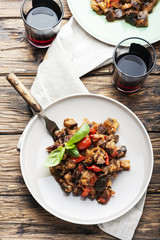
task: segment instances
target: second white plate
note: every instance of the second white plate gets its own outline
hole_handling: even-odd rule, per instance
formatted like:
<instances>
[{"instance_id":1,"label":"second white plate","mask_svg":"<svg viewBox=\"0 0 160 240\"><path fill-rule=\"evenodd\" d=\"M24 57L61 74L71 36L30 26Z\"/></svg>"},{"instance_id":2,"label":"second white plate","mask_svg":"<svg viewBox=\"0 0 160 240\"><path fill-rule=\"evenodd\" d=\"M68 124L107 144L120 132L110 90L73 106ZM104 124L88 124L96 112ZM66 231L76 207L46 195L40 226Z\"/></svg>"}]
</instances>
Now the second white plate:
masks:
<instances>
[{"instance_id":1,"label":"second white plate","mask_svg":"<svg viewBox=\"0 0 160 240\"><path fill-rule=\"evenodd\" d=\"M112 45L116 45L122 40L129 37L140 37L145 39L151 43L153 43L159 40L160 40L160 31L158 31L156 26L160 21L160 0L159 0L157 5L154 7L153 11L149 16L149 26L147 27L135 27L125 22L125 20L118 20L113 22L109 22L106 20L104 15L99 15L95 12L92 9L90 4L91 0L67 0L69 8L72 13L74 17L81 27L91 35L97 39L101 41Z\"/></svg>"}]
</instances>

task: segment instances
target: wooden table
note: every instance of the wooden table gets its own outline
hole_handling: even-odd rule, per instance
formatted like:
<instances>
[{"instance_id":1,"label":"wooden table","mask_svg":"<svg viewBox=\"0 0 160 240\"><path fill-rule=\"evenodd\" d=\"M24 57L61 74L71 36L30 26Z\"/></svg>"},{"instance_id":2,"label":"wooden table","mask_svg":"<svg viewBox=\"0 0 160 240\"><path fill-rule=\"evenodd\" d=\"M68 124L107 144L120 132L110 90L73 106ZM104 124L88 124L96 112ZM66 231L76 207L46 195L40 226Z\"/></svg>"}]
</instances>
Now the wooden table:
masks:
<instances>
[{"instance_id":1,"label":"wooden table","mask_svg":"<svg viewBox=\"0 0 160 240\"><path fill-rule=\"evenodd\" d=\"M0 98L0 174L0 239L47 239L68 240L72 239L83 240L106 240L115 238L104 233L96 225L88 226L83 226L69 223L55 217L44 210L33 198L30 194L24 183L20 168L19 157L19 153L16 147L18 140L25 127L32 115L28 106L4 78L10 72L16 73L26 86L30 88L36 75L37 69L45 54L46 50L39 50L31 46L27 41L25 36L23 23L20 14L20 0L0 0ZM102 95L112 97L130 108L141 120L149 133L152 142L154 153L154 168L151 182L148 188L145 206L143 214L135 233L133 240L143 239L147 239L151 240L160 239L160 148L159 144L160 140L160 41L154 44L157 54L157 64L154 70L148 78L139 92L128 95L124 94L115 89L111 82L113 69L111 65L92 72L83 77L82 81L91 93L102 94ZM71 15L67 5L66 0L63 0L65 9L65 13L62 25L66 23Z\"/></svg>"}]
</instances>

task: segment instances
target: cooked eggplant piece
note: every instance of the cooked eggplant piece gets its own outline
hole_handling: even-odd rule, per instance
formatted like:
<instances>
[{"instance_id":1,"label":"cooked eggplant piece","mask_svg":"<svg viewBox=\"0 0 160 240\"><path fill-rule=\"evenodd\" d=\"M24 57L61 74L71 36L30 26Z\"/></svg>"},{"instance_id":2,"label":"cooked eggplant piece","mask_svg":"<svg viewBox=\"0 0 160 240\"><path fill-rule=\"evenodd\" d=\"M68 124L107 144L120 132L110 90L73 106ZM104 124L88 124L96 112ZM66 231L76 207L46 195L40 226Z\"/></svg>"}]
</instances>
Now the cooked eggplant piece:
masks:
<instances>
[{"instance_id":1,"label":"cooked eggplant piece","mask_svg":"<svg viewBox=\"0 0 160 240\"><path fill-rule=\"evenodd\" d=\"M116 19L116 16L115 12L113 8L110 8L108 12L106 13L106 17L107 21L112 22Z\"/></svg>"},{"instance_id":2,"label":"cooked eggplant piece","mask_svg":"<svg viewBox=\"0 0 160 240\"><path fill-rule=\"evenodd\" d=\"M154 0L150 2L149 1L144 4L142 8L143 11L147 10L148 13L151 13L155 5L157 4L158 0Z\"/></svg>"},{"instance_id":3,"label":"cooked eggplant piece","mask_svg":"<svg viewBox=\"0 0 160 240\"><path fill-rule=\"evenodd\" d=\"M114 191L110 190L111 189L107 189L100 195L99 196L97 201L101 204L106 204L110 199L112 194L114 194Z\"/></svg>"},{"instance_id":4,"label":"cooked eggplant piece","mask_svg":"<svg viewBox=\"0 0 160 240\"><path fill-rule=\"evenodd\" d=\"M76 164L72 159L68 159L70 160L66 161L66 168L69 169L75 169L76 165Z\"/></svg>"},{"instance_id":5,"label":"cooked eggplant piece","mask_svg":"<svg viewBox=\"0 0 160 240\"><path fill-rule=\"evenodd\" d=\"M136 10L132 8L126 11L125 12L125 16L128 18L136 18L137 17L139 12Z\"/></svg>"},{"instance_id":6,"label":"cooked eggplant piece","mask_svg":"<svg viewBox=\"0 0 160 240\"><path fill-rule=\"evenodd\" d=\"M73 192L75 195L80 196L81 195L83 191L82 188L78 187L74 187Z\"/></svg>"},{"instance_id":7,"label":"cooked eggplant piece","mask_svg":"<svg viewBox=\"0 0 160 240\"><path fill-rule=\"evenodd\" d=\"M96 198L96 191L94 187L93 186L90 192L89 196L92 200Z\"/></svg>"},{"instance_id":8,"label":"cooked eggplant piece","mask_svg":"<svg viewBox=\"0 0 160 240\"><path fill-rule=\"evenodd\" d=\"M62 128L61 130L57 130L55 133L55 135L56 135L58 139L63 138L65 135L66 137L67 131L66 133L66 128Z\"/></svg>"},{"instance_id":9,"label":"cooked eggplant piece","mask_svg":"<svg viewBox=\"0 0 160 240\"><path fill-rule=\"evenodd\" d=\"M132 6L131 3L126 3L120 8L123 10L129 9L133 7Z\"/></svg>"},{"instance_id":10,"label":"cooked eggplant piece","mask_svg":"<svg viewBox=\"0 0 160 240\"><path fill-rule=\"evenodd\" d=\"M135 18L130 18L126 16L125 19L125 21L133 26L136 26L137 22L137 19Z\"/></svg>"},{"instance_id":11,"label":"cooked eggplant piece","mask_svg":"<svg viewBox=\"0 0 160 240\"><path fill-rule=\"evenodd\" d=\"M120 20L121 19L123 18L125 14L123 10L121 9L115 9L116 18Z\"/></svg>"},{"instance_id":12,"label":"cooked eggplant piece","mask_svg":"<svg viewBox=\"0 0 160 240\"><path fill-rule=\"evenodd\" d=\"M73 135L67 135L65 136L64 137L64 142L68 142L69 140L72 136Z\"/></svg>"},{"instance_id":13,"label":"cooked eggplant piece","mask_svg":"<svg viewBox=\"0 0 160 240\"><path fill-rule=\"evenodd\" d=\"M134 9L139 10L141 6L140 1L138 0L131 0L131 4Z\"/></svg>"},{"instance_id":14,"label":"cooked eggplant piece","mask_svg":"<svg viewBox=\"0 0 160 240\"><path fill-rule=\"evenodd\" d=\"M98 5L103 12L104 13L105 13L106 5L106 3L104 2L98 2Z\"/></svg>"},{"instance_id":15,"label":"cooked eggplant piece","mask_svg":"<svg viewBox=\"0 0 160 240\"><path fill-rule=\"evenodd\" d=\"M125 4L126 3L130 3L131 0L120 0L120 3Z\"/></svg>"},{"instance_id":16,"label":"cooked eggplant piece","mask_svg":"<svg viewBox=\"0 0 160 240\"><path fill-rule=\"evenodd\" d=\"M105 162L106 157L106 153L105 150L99 147L96 147L94 148L90 150L88 150L90 149L86 150L85 163L91 164L93 161L98 165L104 164Z\"/></svg>"},{"instance_id":17,"label":"cooked eggplant piece","mask_svg":"<svg viewBox=\"0 0 160 240\"><path fill-rule=\"evenodd\" d=\"M124 170L130 170L130 161L126 160L121 160L120 163L120 167Z\"/></svg>"},{"instance_id":18,"label":"cooked eggplant piece","mask_svg":"<svg viewBox=\"0 0 160 240\"><path fill-rule=\"evenodd\" d=\"M119 135L112 134L108 136L107 139L108 142L112 140L113 142L117 143L119 139Z\"/></svg>"},{"instance_id":19,"label":"cooked eggplant piece","mask_svg":"<svg viewBox=\"0 0 160 240\"><path fill-rule=\"evenodd\" d=\"M50 153L54 150L58 148L60 145L58 142L56 142L51 146L47 147L46 150Z\"/></svg>"},{"instance_id":20,"label":"cooked eggplant piece","mask_svg":"<svg viewBox=\"0 0 160 240\"><path fill-rule=\"evenodd\" d=\"M99 8L98 4L96 0L92 0L91 3L91 5L92 9L98 13L100 10L100 6Z\"/></svg>"},{"instance_id":21,"label":"cooked eggplant piece","mask_svg":"<svg viewBox=\"0 0 160 240\"><path fill-rule=\"evenodd\" d=\"M103 177L99 178L98 179L96 182L95 187L96 191L103 191L105 189L106 185L106 176L101 176Z\"/></svg>"},{"instance_id":22,"label":"cooked eggplant piece","mask_svg":"<svg viewBox=\"0 0 160 240\"><path fill-rule=\"evenodd\" d=\"M72 186L71 186L65 182L64 181L61 185L61 186L65 192L70 193L72 190Z\"/></svg>"},{"instance_id":23,"label":"cooked eggplant piece","mask_svg":"<svg viewBox=\"0 0 160 240\"><path fill-rule=\"evenodd\" d=\"M74 119L70 118L68 118L64 120L64 125L66 128L73 129L75 126L76 128L78 124L77 123Z\"/></svg>"},{"instance_id":24,"label":"cooked eggplant piece","mask_svg":"<svg viewBox=\"0 0 160 240\"><path fill-rule=\"evenodd\" d=\"M119 124L116 119L113 119L109 118L105 121L104 122L103 124L106 129L108 135L109 135L116 132L117 128L118 128Z\"/></svg>"},{"instance_id":25,"label":"cooked eggplant piece","mask_svg":"<svg viewBox=\"0 0 160 240\"><path fill-rule=\"evenodd\" d=\"M117 157L116 155L117 158L124 157L127 151L127 150L126 146L121 146L117 147L116 151L117 149Z\"/></svg>"},{"instance_id":26,"label":"cooked eggplant piece","mask_svg":"<svg viewBox=\"0 0 160 240\"><path fill-rule=\"evenodd\" d=\"M115 150L116 150L116 146L114 141L112 139L111 141L106 143L106 145L105 149L109 155L112 155Z\"/></svg>"},{"instance_id":27,"label":"cooked eggplant piece","mask_svg":"<svg viewBox=\"0 0 160 240\"><path fill-rule=\"evenodd\" d=\"M120 4L121 3L117 2L112 1L111 4L112 7L116 9L119 9L120 8Z\"/></svg>"},{"instance_id":28,"label":"cooked eggplant piece","mask_svg":"<svg viewBox=\"0 0 160 240\"><path fill-rule=\"evenodd\" d=\"M110 174L112 174L112 175L116 172L120 170L120 166L119 162L113 159L110 161L110 164L108 168Z\"/></svg>"},{"instance_id":29,"label":"cooked eggplant piece","mask_svg":"<svg viewBox=\"0 0 160 240\"><path fill-rule=\"evenodd\" d=\"M64 176L64 178L67 184L73 187L74 185L72 182L72 176L71 172L67 172Z\"/></svg>"},{"instance_id":30,"label":"cooked eggplant piece","mask_svg":"<svg viewBox=\"0 0 160 240\"><path fill-rule=\"evenodd\" d=\"M99 124L98 126L98 130L97 128L99 134L105 134L106 133L106 129L103 124Z\"/></svg>"},{"instance_id":31,"label":"cooked eggplant piece","mask_svg":"<svg viewBox=\"0 0 160 240\"><path fill-rule=\"evenodd\" d=\"M96 164L99 165L104 164L106 159L106 153L104 149L97 147L96 149L95 147L96 151L95 150L94 154L93 158Z\"/></svg>"},{"instance_id":32,"label":"cooked eggplant piece","mask_svg":"<svg viewBox=\"0 0 160 240\"><path fill-rule=\"evenodd\" d=\"M139 27L147 27L148 25L148 13L146 9L145 11L143 11L139 12L137 19L137 21L136 26Z\"/></svg>"}]
</instances>

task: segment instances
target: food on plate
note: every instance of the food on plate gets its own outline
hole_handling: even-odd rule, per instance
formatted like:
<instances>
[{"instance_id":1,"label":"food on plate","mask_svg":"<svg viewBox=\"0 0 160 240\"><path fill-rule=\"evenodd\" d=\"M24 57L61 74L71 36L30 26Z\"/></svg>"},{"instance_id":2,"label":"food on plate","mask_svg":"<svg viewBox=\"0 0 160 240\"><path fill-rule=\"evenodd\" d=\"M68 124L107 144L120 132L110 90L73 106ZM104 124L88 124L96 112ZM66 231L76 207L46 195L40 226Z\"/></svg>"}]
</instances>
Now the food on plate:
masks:
<instances>
[{"instance_id":1,"label":"food on plate","mask_svg":"<svg viewBox=\"0 0 160 240\"><path fill-rule=\"evenodd\" d=\"M117 19L119 20L123 19L130 24L137 27L147 27L148 25L148 13L151 13L155 5L157 4L158 0L91 0L91 6L94 11L96 11L97 14L101 15L105 15L107 21L112 22Z\"/></svg>"},{"instance_id":2,"label":"food on plate","mask_svg":"<svg viewBox=\"0 0 160 240\"><path fill-rule=\"evenodd\" d=\"M56 131L57 140L55 141L53 145L48 147L47 150L49 153L48 157L44 165L50 168L50 171L65 192L69 193L73 192L74 195L80 195L85 198L96 199L101 204L105 204L110 200L111 196L115 193L112 189L112 178L115 178L119 172L130 169L130 160L120 159L126 155L127 150L126 146L116 146L120 136L116 134L119 124L116 119L107 118L103 123L91 122L85 118L80 128L77 123L73 118L64 119L64 127L60 130Z\"/></svg>"}]
</instances>

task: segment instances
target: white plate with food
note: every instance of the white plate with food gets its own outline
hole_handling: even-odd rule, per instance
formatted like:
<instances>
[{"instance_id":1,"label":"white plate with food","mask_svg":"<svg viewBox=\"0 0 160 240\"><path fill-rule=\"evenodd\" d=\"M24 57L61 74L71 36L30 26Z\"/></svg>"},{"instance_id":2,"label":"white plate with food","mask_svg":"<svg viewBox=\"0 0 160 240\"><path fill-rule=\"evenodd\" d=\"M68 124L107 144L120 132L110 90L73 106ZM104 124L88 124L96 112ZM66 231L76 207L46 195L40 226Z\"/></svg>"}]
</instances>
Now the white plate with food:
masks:
<instances>
[{"instance_id":1,"label":"white plate with food","mask_svg":"<svg viewBox=\"0 0 160 240\"><path fill-rule=\"evenodd\" d=\"M131 37L140 37L145 39L151 43L153 43L159 40L160 40L160 33L157 29L157 23L160 22L160 0L158 0L158 1L157 5L153 8L153 12L148 14L148 27L139 27L133 26L128 23L126 23L124 19L118 20L116 20L112 22L108 22L105 15L98 15L91 7L91 0L68 0L68 5L74 17L79 24L84 30L97 39L101 41L112 45L116 45L121 41L126 38Z\"/></svg>"},{"instance_id":2,"label":"white plate with food","mask_svg":"<svg viewBox=\"0 0 160 240\"><path fill-rule=\"evenodd\" d=\"M21 169L24 180L31 194L42 207L52 214L62 219L73 223L84 224L96 224L101 223L115 219L126 213L138 202L145 192L147 188L151 178L153 167L153 155L152 146L148 134L140 120L126 107L117 101L110 98L92 94L78 94L65 97L49 105L45 110L46 115L57 123L60 129L62 128L64 119L69 118L74 118L80 127L85 117L90 121L94 121L98 123L102 123L108 118L117 119L119 126L116 132L119 136L119 140L117 145L125 145L127 148L126 156L120 160L130 160L130 170L120 172L112 181L112 188L115 193L105 205L99 204L98 201L87 198L77 196L69 195L64 192L59 184L51 174L49 168L44 166L44 164L48 156L47 147L53 144L53 140L46 129L44 121L40 117L36 116L31 121L25 131L21 149L20 158Z\"/></svg>"}]
</instances>

